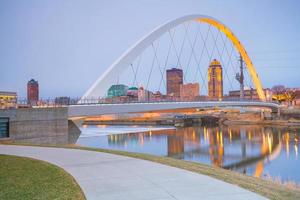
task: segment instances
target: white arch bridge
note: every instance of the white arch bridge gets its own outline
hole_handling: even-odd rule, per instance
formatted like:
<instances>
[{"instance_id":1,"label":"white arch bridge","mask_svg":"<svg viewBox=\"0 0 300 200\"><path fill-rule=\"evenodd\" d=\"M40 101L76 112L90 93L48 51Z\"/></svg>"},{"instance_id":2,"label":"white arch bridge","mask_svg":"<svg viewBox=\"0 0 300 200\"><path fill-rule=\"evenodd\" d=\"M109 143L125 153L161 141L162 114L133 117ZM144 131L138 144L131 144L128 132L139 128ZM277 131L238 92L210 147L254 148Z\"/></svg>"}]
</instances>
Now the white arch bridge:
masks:
<instances>
[{"instance_id":1,"label":"white arch bridge","mask_svg":"<svg viewBox=\"0 0 300 200\"><path fill-rule=\"evenodd\" d=\"M130 48L105 71L99 78L87 91L78 103L78 105L69 105L69 118L76 117L94 116L108 114L143 112L155 111L172 109L193 108L222 107L259 107L270 108L275 111L277 111L279 107L276 103L266 102L266 97L264 93L262 85L254 66L249 56L241 43L231 30L219 21L211 17L200 15L189 15L169 21L158 27L142 38ZM214 101L192 102L164 102L134 103L112 104L101 104L98 102L94 102L94 104L90 104L84 105L84 99L96 99L105 95L109 87L115 83L118 78L119 74L129 67L140 54L156 40L164 34L179 25L190 21L194 21L198 23L202 23L207 24L217 29L222 33L232 42L233 46L239 53L246 65L246 68L250 76L252 82L257 92L260 101Z\"/></svg>"}]
</instances>

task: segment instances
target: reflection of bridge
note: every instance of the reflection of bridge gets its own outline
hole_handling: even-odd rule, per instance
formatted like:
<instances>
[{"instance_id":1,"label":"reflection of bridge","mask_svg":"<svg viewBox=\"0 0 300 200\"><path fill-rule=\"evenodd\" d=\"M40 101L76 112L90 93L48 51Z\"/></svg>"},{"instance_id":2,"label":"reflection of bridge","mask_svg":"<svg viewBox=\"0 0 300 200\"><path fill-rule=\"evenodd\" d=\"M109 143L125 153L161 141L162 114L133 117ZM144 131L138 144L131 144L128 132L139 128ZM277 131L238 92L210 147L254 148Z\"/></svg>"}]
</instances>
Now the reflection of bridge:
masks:
<instances>
[{"instance_id":1,"label":"reflection of bridge","mask_svg":"<svg viewBox=\"0 0 300 200\"><path fill-rule=\"evenodd\" d=\"M199 108L222 107L254 107L269 108L273 110L273 112L277 112L279 108L278 104L270 102L252 101L208 101L204 102L164 102L142 103L136 103L114 104L101 104L79 105L72 105L68 107L68 112L69 118L77 117L100 116L98 115L109 114L131 113L142 112L156 111L165 110L181 109L186 108Z\"/></svg>"}]
</instances>

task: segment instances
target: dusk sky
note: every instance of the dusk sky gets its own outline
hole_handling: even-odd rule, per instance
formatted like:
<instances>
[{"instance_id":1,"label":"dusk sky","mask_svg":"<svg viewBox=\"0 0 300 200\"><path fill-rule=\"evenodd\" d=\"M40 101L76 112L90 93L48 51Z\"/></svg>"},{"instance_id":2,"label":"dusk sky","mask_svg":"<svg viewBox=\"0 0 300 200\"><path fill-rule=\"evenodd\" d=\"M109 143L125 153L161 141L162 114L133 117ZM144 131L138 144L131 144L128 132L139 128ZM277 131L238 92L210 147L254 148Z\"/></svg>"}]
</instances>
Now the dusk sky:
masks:
<instances>
[{"instance_id":1,"label":"dusk sky","mask_svg":"<svg viewBox=\"0 0 300 200\"><path fill-rule=\"evenodd\" d=\"M82 96L91 85L122 53L144 35L166 21L190 14L200 14L212 16L225 24L231 29L244 45L250 56L262 81L264 87L271 87L276 84L281 84L291 87L300 87L300 0L253 0L249 1L233 0L129 0L100 0L96 1L70 0L28 0L24 1L10 0L0 0L0 91L17 91L20 98L26 97L26 85L28 80L33 78L39 81L40 87L40 94L43 98L59 96Z\"/></svg>"}]
</instances>

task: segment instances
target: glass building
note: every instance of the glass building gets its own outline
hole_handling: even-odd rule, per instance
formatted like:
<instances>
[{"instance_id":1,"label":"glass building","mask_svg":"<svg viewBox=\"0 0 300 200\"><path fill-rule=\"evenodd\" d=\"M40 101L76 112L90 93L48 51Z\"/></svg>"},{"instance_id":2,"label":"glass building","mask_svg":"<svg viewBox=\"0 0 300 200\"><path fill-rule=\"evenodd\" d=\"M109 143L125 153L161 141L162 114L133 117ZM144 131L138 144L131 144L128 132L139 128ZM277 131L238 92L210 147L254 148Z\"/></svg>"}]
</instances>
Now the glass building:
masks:
<instances>
[{"instance_id":1,"label":"glass building","mask_svg":"<svg viewBox=\"0 0 300 200\"><path fill-rule=\"evenodd\" d=\"M127 95L128 86L121 84L115 84L117 85L112 85L109 89L107 94L109 98L110 97L111 98L112 97L123 96Z\"/></svg>"}]
</instances>

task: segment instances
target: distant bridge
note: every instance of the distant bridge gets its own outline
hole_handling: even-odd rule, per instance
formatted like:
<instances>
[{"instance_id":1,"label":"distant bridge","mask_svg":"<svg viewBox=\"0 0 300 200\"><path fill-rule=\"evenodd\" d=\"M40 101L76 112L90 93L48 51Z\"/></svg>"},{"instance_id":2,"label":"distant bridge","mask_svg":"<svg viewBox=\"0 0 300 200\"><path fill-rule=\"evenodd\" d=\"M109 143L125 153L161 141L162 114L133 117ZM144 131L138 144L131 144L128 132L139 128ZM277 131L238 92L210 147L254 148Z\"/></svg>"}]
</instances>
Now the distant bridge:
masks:
<instances>
[{"instance_id":1,"label":"distant bridge","mask_svg":"<svg viewBox=\"0 0 300 200\"><path fill-rule=\"evenodd\" d=\"M279 108L278 104L273 102L251 101L205 101L201 102L200 100L196 102L165 102L133 103L111 104L103 104L71 105L68 108L68 114L69 118L82 117L97 116L107 114L112 114L133 113L144 112L157 111L178 109L197 108L202 108L225 107L254 107L267 108L272 109L273 112L278 112Z\"/></svg>"}]
</instances>

